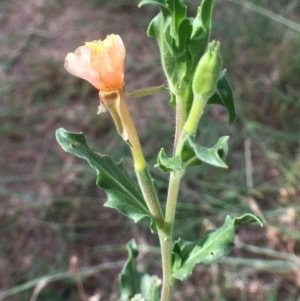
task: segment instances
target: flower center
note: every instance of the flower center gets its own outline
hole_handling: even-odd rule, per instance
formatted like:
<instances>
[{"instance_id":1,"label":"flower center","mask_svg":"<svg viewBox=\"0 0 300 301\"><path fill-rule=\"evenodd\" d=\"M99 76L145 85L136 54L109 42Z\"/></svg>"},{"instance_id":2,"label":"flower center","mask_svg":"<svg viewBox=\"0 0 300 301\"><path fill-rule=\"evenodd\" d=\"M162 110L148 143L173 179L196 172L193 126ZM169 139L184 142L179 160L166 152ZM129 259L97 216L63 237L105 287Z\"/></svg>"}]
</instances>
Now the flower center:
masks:
<instances>
[{"instance_id":1,"label":"flower center","mask_svg":"<svg viewBox=\"0 0 300 301\"><path fill-rule=\"evenodd\" d=\"M91 49L92 49L94 54L100 54L104 52L105 50L106 49L112 47L113 43L114 43L115 35L108 35L106 39L102 41L103 40L94 41L90 42L86 42L85 45Z\"/></svg>"},{"instance_id":2,"label":"flower center","mask_svg":"<svg viewBox=\"0 0 300 301\"><path fill-rule=\"evenodd\" d=\"M99 40L98 41L88 42L85 43L86 46L93 50L93 52L99 53L99 54L103 52L104 52L105 48L106 48L104 43L102 42L104 41Z\"/></svg>"}]
</instances>

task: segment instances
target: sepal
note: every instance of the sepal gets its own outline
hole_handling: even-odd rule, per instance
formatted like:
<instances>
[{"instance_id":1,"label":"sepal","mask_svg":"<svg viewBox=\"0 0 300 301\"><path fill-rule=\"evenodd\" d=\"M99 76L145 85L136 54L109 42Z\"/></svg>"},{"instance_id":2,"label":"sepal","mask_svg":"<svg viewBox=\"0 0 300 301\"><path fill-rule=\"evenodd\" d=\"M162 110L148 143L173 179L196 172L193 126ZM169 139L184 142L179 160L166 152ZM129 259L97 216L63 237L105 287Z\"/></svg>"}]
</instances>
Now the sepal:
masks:
<instances>
[{"instance_id":1,"label":"sepal","mask_svg":"<svg viewBox=\"0 0 300 301\"><path fill-rule=\"evenodd\" d=\"M109 111L112 117L119 135L123 138L124 141L128 142L128 134L126 126L125 127L126 122L124 119L123 113L124 107L124 103L123 105L124 100L122 96L123 92L122 88L121 90L105 92L99 92L99 96L101 100L101 102L105 109ZM99 115L99 110L100 108L98 106L98 113Z\"/></svg>"}]
</instances>

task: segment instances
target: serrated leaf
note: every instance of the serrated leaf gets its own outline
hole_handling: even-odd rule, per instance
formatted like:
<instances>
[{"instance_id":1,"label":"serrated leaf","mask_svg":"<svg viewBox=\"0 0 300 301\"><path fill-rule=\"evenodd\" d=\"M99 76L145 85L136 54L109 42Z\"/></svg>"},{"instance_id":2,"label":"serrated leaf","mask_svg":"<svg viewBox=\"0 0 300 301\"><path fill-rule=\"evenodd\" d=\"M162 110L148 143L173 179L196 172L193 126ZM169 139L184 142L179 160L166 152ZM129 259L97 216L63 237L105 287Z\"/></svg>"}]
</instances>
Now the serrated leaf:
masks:
<instances>
[{"instance_id":1,"label":"serrated leaf","mask_svg":"<svg viewBox=\"0 0 300 301\"><path fill-rule=\"evenodd\" d=\"M180 156L173 157L171 158L167 157L167 156L164 149L162 147L159 153L157 160L157 164L155 164L155 166L165 173L168 173L174 171L182 171L183 169L183 164Z\"/></svg>"},{"instance_id":2,"label":"serrated leaf","mask_svg":"<svg viewBox=\"0 0 300 301\"><path fill-rule=\"evenodd\" d=\"M257 222L262 226L261 221L255 216L251 214L246 214L237 218L226 217L224 224L219 229L206 232L204 236L199 241L193 242L189 242L179 239L175 243L173 251L173 258L177 258L173 265L173 270L172 277L180 280L184 280L190 276L195 266L200 263L207 264L211 264L219 260L227 255L232 250L234 246L235 228L242 223L247 222ZM179 268L178 258L182 260Z\"/></svg>"},{"instance_id":3,"label":"serrated leaf","mask_svg":"<svg viewBox=\"0 0 300 301\"><path fill-rule=\"evenodd\" d=\"M155 301L159 301L160 293L161 280L156 276L151 276L137 271L136 266L136 259L138 255L138 248L136 243L133 239L127 243L127 247L129 255L127 260L119 276L120 291L121 291L120 297L119 301L140 300Z\"/></svg>"},{"instance_id":4,"label":"serrated leaf","mask_svg":"<svg viewBox=\"0 0 300 301\"><path fill-rule=\"evenodd\" d=\"M227 166L223 160L226 156L228 151L228 142L229 136L222 136L218 141L216 145L212 147L204 147L197 143L194 137L190 137L185 144L182 154L183 161L185 162L186 166L193 166L202 164L202 162L218 167L227 168Z\"/></svg>"},{"instance_id":5,"label":"serrated leaf","mask_svg":"<svg viewBox=\"0 0 300 301\"><path fill-rule=\"evenodd\" d=\"M153 222L151 215L146 205L138 185L132 180L123 166L122 163L116 163L109 157L92 151L87 144L84 135L81 133L77 133L69 132L61 128L56 131L56 138L58 142L65 151L74 155L87 161L92 168L97 171L97 179L96 184L106 192L108 199L104 205L107 207L113 208L137 222L146 217L150 219L151 223Z\"/></svg>"},{"instance_id":6,"label":"serrated leaf","mask_svg":"<svg viewBox=\"0 0 300 301\"><path fill-rule=\"evenodd\" d=\"M217 104L222 106L226 108L229 114L229 124L231 124L235 121L236 117L236 113L235 109L233 92L231 87L225 75L227 70L223 70L220 75L220 77L217 85L217 89L214 95L208 100L208 104Z\"/></svg>"},{"instance_id":7,"label":"serrated leaf","mask_svg":"<svg viewBox=\"0 0 300 301\"><path fill-rule=\"evenodd\" d=\"M132 299L135 295L140 293L140 283L142 275L142 274L137 271L135 263L135 259L137 258L138 254L138 250L136 242L132 239L126 244L129 255L127 260L119 276L120 293L120 297L119 301L127 301Z\"/></svg>"}]
</instances>

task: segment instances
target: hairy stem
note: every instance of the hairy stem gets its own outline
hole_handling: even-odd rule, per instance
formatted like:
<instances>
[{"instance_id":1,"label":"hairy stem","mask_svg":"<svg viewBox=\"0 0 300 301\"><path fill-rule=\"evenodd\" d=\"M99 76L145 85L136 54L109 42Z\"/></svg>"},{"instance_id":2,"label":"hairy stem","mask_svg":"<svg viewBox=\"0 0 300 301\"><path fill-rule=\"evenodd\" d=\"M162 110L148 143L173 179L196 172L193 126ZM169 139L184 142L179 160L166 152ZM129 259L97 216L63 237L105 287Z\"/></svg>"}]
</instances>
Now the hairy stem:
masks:
<instances>
[{"instance_id":1,"label":"hairy stem","mask_svg":"<svg viewBox=\"0 0 300 301\"><path fill-rule=\"evenodd\" d=\"M167 204L165 218L165 224L164 231L163 235L160 235L161 250L162 254L163 274L163 283L162 290L161 301L169 301L171 296L171 292L173 285L171 280L172 268L172 242L175 214L181 175L172 172L170 176L169 188L168 193Z\"/></svg>"},{"instance_id":2,"label":"hairy stem","mask_svg":"<svg viewBox=\"0 0 300 301\"><path fill-rule=\"evenodd\" d=\"M158 234L159 236L160 244L161 248L162 264L162 269L163 275L161 295L161 301L169 301L171 296L172 286L171 281L170 283L170 278L172 271L172 242L170 239L170 235L166 232L163 230L159 230Z\"/></svg>"},{"instance_id":3,"label":"hairy stem","mask_svg":"<svg viewBox=\"0 0 300 301\"><path fill-rule=\"evenodd\" d=\"M194 97L191 109L188 117L186 122L184 126L184 132L190 136L195 134L196 133L199 122L200 119L203 113L204 107L206 106L208 98L197 96L199 97Z\"/></svg>"},{"instance_id":4,"label":"hairy stem","mask_svg":"<svg viewBox=\"0 0 300 301\"><path fill-rule=\"evenodd\" d=\"M179 96L176 96L176 123L175 134L174 143L173 154L175 154L176 150L180 137L181 133L187 117L186 110L186 102L183 97Z\"/></svg>"},{"instance_id":5,"label":"hairy stem","mask_svg":"<svg viewBox=\"0 0 300 301\"><path fill-rule=\"evenodd\" d=\"M173 285L173 281L171 281L172 267L172 258L173 236L173 232L176 208L179 189L180 182L184 172L171 172L169 182L168 192L165 216L165 222L163 234L159 232L160 243L161 245L162 260L163 274L163 282L161 296L161 301L169 301L171 297L171 293ZM187 118L186 109L186 103L183 97L176 96L176 124L174 144L173 155L179 155L183 147L184 141L186 138L183 131L183 128Z\"/></svg>"},{"instance_id":6,"label":"hairy stem","mask_svg":"<svg viewBox=\"0 0 300 301\"><path fill-rule=\"evenodd\" d=\"M136 173L141 190L145 200L151 213L156 225L157 225L158 229L162 229L164 226L164 218L159 201L153 182L153 180L147 167L145 169L140 171L136 171Z\"/></svg>"}]
</instances>

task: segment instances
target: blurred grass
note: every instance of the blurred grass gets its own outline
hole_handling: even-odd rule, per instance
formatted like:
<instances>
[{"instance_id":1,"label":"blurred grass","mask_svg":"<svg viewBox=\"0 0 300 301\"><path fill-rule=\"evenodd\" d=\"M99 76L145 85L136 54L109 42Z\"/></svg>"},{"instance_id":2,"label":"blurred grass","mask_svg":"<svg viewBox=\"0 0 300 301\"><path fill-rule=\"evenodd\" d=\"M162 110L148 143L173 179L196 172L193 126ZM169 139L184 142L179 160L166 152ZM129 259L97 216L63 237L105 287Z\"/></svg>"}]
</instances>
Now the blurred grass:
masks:
<instances>
[{"instance_id":1,"label":"blurred grass","mask_svg":"<svg viewBox=\"0 0 300 301\"><path fill-rule=\"evenodd\" d=\"M1 120L0 171L0 300L30 300L41 279L48 277L53 280L40 290L37 300L80 300L69 262L72 255L78 256L80 272L91 271L89 275L82 275L86 292L91 296L99 289L104 300L116 300L118 296L116 276L120 269L119 261L126 259L126 253L121 246L133 237L143 246L141 263L155 273L160 273L158 251L145 245L157 246L157 239L149 233L145 223L135 225L112 210L101 207L106 197L95 185L95 173L82 162L64 153L55 142L54 133L57 127L84 132L93 148L105 153L110 153L117 160L123 156L125 166L131 167L130 154L127 147L117 136L110 117L106 114L96 115L98 100L97 92L90 85L67 74L63 68L64 56L87 40L102 38L112 31L121 35L127 47L126 80L128 90L165 83L155 42L145 36L147 25L156 12L153 8L137 8L138 2L97 0L82 1L52 0L23 3L18 1L1 1L0 6L0 68L0 116ZM224 64L234 88L239 118L233 126L227 127L227 113L219 107L211 107L206 110L198 138L204 145L213 145L220 135L230 135L230 151L227 159L230 169L225 171L204 166L200 169L192 168L184 180L179 199L175 236L195 240L208 228L220 225L227 214L238 215L251 211L265 219L265 228L242 226L237 230L237 246L230 256L212 267L199 265L189 282L176 284L174 300L200 300L255 301L299 301L300 207L299 175L300 161L300 73L299 32L289 24L299 25L300 3L294 0L235 1L219 0L216 4L212 37L221 41ZM168 105L168 95L161 93L154 97L128 101L130 109L135 118L147 159L154 166L156 155L161 147L171 150L172 144L173 111ZM163 201L166 194L167 177L153 167L153 172ZM189 0L189 13L194 14L198 2Z\"/></svg>"}]
</instances>

